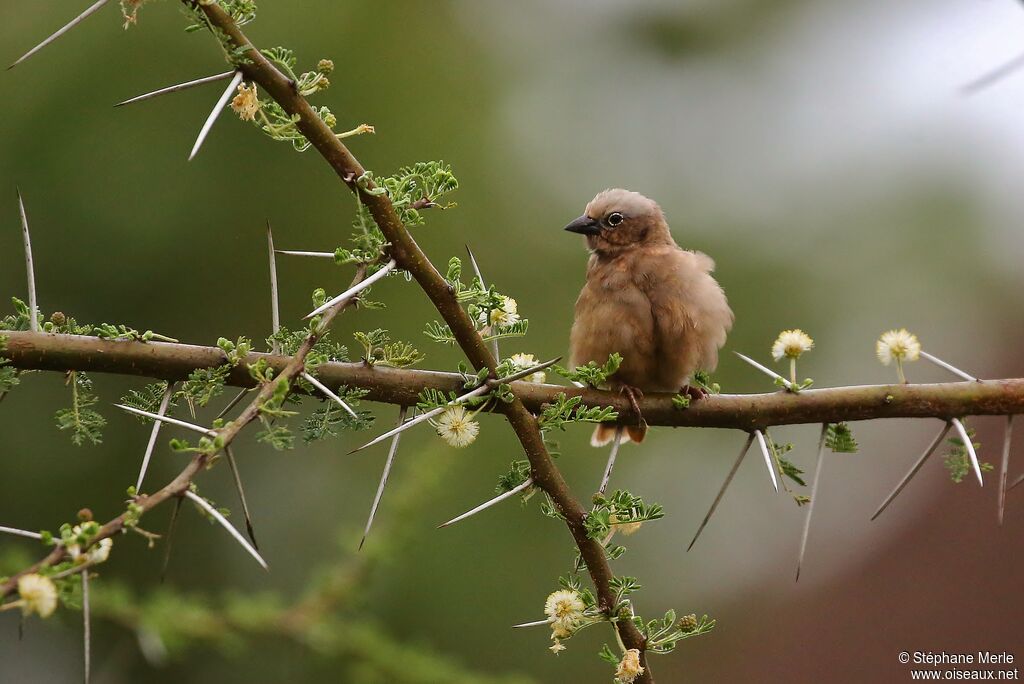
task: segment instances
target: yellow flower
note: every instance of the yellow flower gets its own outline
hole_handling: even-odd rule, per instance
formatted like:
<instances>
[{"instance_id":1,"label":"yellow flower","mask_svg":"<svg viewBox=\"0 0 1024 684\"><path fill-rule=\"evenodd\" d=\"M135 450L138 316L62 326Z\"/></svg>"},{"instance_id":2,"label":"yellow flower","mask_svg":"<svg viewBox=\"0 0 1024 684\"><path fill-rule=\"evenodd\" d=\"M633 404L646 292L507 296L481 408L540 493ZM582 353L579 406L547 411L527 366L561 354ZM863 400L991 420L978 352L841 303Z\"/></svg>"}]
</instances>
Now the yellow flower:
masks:
<instances>
[{"instance_id":1,"label":"yellow flower","mask_svg":"<svg viewBox=\"0 0 1024 684\"><path fill-rule=\"evenodd\" d=\"M812 349L814 345L813 339L808 335L798 328L781 332L773 344L771 352L773 357L776 361L780 360L784 357L795 359L799 358L801 354Z\"/></svg>"},{"instance_id":2,"label":"yellow flower","mask_svg":"<svg viewBox=\"0 0 1024 684\"><path fill-rule=\"evenodd\" d=\"M518 353L513 355L509 359L516 371L522 371L538 365L538 361L533 354ZM542 371L538 371L523 378L526 382L544 383L546 379L546 374Z\"/></svg>"},{"instance_id":3,"label":"yellow flower","mask_svg":"<svg viewBox=\"0 0 1024 684\"><path fill-rule=\"evenodd\" d=\"M644 673L645 669L640 665L638 649L629 649L624 654L616 669L616 679L623 684L632 684L637 677Z\"/></svg>"},{"instance_id":4,"label":"yellow flower","mask_svg":"<svg viewBox=\"0 0 1024 684\"><path fill-rule=\"evenodd\" d=\"M17 584L19 594L21 598L22 615L27 616L34 612L39 614L41 618L46 618L53 614L57 606L57 591L55 585L49 578L36 574L26 574L19 578Z\"/></svg>"},{"instance_id":5,"label":"yellow flower","mask_svg":"<svg viewBox=\"0 0 1024 684\"><path fill-rule=\"evenodd\" d=\"M472 419L463 406L459 405L447 408L434 423L437 434L452 446L460 448L471 444L476 438L479 432L479 424Z\"/></svg>"},{"instance_id":6,"label":"yellow flower","mask_svg":"<svg viewBox=\"0 0 1024 684\"><path fill-rule=\"evenodd\" d=\"M260 103L258 97L256 84L252 84L240 83L237 89L237 95L231 100L231 107L239 116L242 121L250 121L254 120L257 113L260 109Z\"/></svg>"},{"instance_id":7,"label":"yellow flower","mask_svg":"<svg viewBox=\"0 0 1024 684\"><path fill-rule=\"evenodd\" d=\"M883 365L888 365L894 360L900 361L904 360L913 361L918 360L921 350L921 345L916 336L905 329L891 330L882 334L880 338L876 343L876 354Z\"/></svg>"}]
</instances>

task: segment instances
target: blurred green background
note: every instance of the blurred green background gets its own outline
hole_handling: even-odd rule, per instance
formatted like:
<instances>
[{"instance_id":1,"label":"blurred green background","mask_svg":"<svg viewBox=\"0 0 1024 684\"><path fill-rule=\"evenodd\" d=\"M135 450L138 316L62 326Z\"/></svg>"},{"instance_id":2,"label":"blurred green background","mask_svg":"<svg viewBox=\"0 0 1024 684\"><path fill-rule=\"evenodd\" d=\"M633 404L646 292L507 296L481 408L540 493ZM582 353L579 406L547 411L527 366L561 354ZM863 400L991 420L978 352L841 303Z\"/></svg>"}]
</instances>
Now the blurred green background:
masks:
<instances>
[{"instance_id":1,"label":"blurred green background","mask_svg":"<svg viewBox=\"0 0 1024 684\"><path fill-rule=\"evenodd\" d=\"M1023 374L1024 132L1019 117L1024 71L971 98L957 92L963 83L1016 54L1024 39L1024 11L1008 0L868 0L860 3L750 0L351 2L304 0L264 4L247 33L260 47L289 46L307 69L326 56L338 66L323 97L345 129L368 121L378 133L350 141L355 155L378 174L418 160L444 158L462 181L455 210L433 214L415 237L438 265L472 245L487 278L516 298L532 334L502 347L547 358L564 353L586 256L579 239L560 230L599 189L619 185L649 194L664 206L678 243L712 254L738 320L727 347L765 360L778 330L799 325L818 345L799 365L820 386L891 381L894 374L873 359L873 342L882 330L905 325L919 335L926 349L985 378ZM193 163L185 157L221 87L209 86L121 109L111 105L134 94L225 69L216 44L206 34L186 34L175 2L144 5L137 26L125 32L113 5L0 79L0 295L26 296L14 185L23 191L32 228L40 306L88 321L124 323L201 344L244 334L262 340L270 326L263 225L270 219L279 248L331 250L346 239L354 201L313 151L300 155L225 114ZM1010 651L1021 657L1024 493L1011 493L1004 527L995 527L996 477L953 485L936 457L879 521L867 519L937 429L938 420L854 425L862 452L828 459L801 582L792 578L803 514L786 495L773 496L759 462L750 457L694 551L684 550L744 437L726 431L657 429L643 448L625 447L612 482L663 504L669 516L631 537L617 572L641 576L637 609L650 618L671 607L720 619L716 631L652 662L660 681L832 682L907 681L899 650ZM354 552L386 453L381 448L345 457L366 433L279 454L246 437L237 449L269 575L189 510L181 521L165 589L202 598L234 593L243 604L269 591L292 603L327 566L360 567L336 616L349 626L372 624L384 637L330 652L272 634L195 640L162 656L158 637L103 620L95 625L94 682L355 681L443 681L390 642L433 654L477 676L544 682L608 681L611 669L594 655L610 633L588 629L554 658L545 633L508 627L540 616L544 599L574 559L564 528L529 508L507 505L440 532L435 525L485 499L518 450L510 430L492 417L473 447L455 453L424 429L405 439L363 561ZM52 530L86 504L103 520L121 511L149 430L110 407L103 446L76 448L55 427L52 414L68 400L60 375L32 374L0 407L0 524ZM30 622L22 641L13 614L0 615L0 682L65 682L80 678L80 615L66 610L56 620ZM374 291L390 308L344 315L335 334L350 345L352 331L385 327L427 352L426 368L453 369L460 356L422 337L433 310L415 286L393 278ZM3 59L12 61L83 8L85 2L21 3L0 6ZM338 292L352 275L344 268L280 258L285 324L306 313L314 286ZM144 595L156 588L163 553L125 536L98 581L125 583ZM588 429L567 433L560 465L581 498L597 484L606 455L587 446ZM716 378L727 392L771 391L770 383L726 353ZM778 430L796 445L793 460L812 469L817 427ZM199 481L203 493L235 508L228 473L220 467ZM978 419L983 460L999 463L1000 419ZM152 487L174 475L183 463L165 448L158 452L147 480ZM95 376L100 397L111 402L139 381ZM0 556L38 553L29 542L0 538ZM907 372L914 382L948 379L920 362ZM170 511L146 517L142 526L161 533ZM393 422L393 408L380 406L380 426Z\"/></svg>"}]
</instances>

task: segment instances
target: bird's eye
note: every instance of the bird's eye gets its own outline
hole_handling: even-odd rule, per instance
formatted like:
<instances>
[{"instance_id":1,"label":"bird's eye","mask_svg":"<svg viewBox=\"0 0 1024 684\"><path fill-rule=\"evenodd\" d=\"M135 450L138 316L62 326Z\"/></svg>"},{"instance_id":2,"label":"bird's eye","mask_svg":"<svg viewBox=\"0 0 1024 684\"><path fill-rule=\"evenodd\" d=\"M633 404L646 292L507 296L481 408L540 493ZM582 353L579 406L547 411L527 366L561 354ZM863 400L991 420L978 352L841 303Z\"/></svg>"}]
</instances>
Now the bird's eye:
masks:
<instances>
[{"instance_id":1,"label":"bird's eye","mask_svg":"<svg viewBox=\"0 0 1024 684\"><path fill-rule=\"evenodd\" d=\"M606 221L607 225L611 227L615 227L622 223L624 219L623 215L618 212L613 212L607 216Z\"/></svg>"}]
</instances>

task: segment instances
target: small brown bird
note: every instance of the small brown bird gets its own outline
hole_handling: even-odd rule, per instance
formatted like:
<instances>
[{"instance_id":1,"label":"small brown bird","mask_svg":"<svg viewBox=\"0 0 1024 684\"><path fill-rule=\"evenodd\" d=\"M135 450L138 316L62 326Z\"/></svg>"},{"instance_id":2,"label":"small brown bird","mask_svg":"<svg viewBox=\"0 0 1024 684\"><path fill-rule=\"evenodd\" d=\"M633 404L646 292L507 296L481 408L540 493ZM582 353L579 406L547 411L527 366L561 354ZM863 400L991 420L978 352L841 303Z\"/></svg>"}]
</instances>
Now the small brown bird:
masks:
<instances>
[{"instance_id":1,"label":"small brown bird","mask_svg":"<svg viewBox=\"0 0 1024 684\"><path fill-rule=\"evenodd\" d=\"M609 189L598 194L587 206L583 215L566 226L566 230L584 235L591 254L587 267L586 282L577 300L570 341L572 365L584 365L591 361L604 364L611 353L619 353L623 360L617 372L610 378L609 387L626 393L638 414L636 396L645 391L684 392L696 399L704 394L688 386L693 372L699 369L714 371L720 350L735 319L722 288L711 275L715 262L703 253L681 249L672 237L660 205L641 194L621 189ZM590 442L596 447L609 443L616 433L616 426L598 425ZM637 426L627 426L622 440L643 441L647 428L641 417Z\"/></svg>"}]
</instances>

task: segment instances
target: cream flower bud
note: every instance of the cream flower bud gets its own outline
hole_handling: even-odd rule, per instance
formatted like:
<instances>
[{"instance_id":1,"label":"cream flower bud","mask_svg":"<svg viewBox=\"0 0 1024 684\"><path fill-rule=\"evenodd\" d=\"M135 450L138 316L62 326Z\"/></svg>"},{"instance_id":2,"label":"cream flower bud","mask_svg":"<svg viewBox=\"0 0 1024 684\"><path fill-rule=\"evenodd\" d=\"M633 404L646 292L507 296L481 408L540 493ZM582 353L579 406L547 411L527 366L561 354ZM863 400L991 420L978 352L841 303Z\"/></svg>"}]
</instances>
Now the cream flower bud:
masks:
<instances>
[{"instance_id":1,"label":"cream flower bud","mask_svg":"<svg viewBox=\"0 0 1024 684\"><path fill-rule=\"evenodd\" d=\"M237 95L231 100L231 108L238 114L240 119L244 121L253 121L260 108L260 104L257 93L257 88L256 84L252 84L240 83L237 89Z\"/></svg>"},{"instance_id":2,"label":"cream flower bud","mask_svg":"<svg viewBox=\"0 0 1024 684\"><path fill-rule=\"evenodd\" d=\"M623 684L632 684L637 677L644 673L645 669L640 665L638 649L629 649L624 654L616 669L616 680Z\"/></svg>"},{"instance_id":3,"label":"cream flower bud","mask_svg":"<svg viewBox=\"0 0 1024 684\"><path fill-rule=\"evenodd\" d=\"M53 614L57 606L57 591L55 585L49 578L36 574L26 574L19 578L17 584L19 594L21 598L21 607L23 615L27 616L33 613L38 613L42 618L46 618Z\"/></svg>"},{"instance_id":4,"label":"cream flower bud","mask_svg":"<svg viewBox=\"0 0 1024 684\"><path fill-rule=\"evenodd\" d=\"M517 353L508 358L513 365L516 371L522 371L538 365L538 361L533 354L521 353ZM542 371L538 371L523 378L526 382L544 383L546 379L546 374Z\"/></svg>"}]
</instances>

